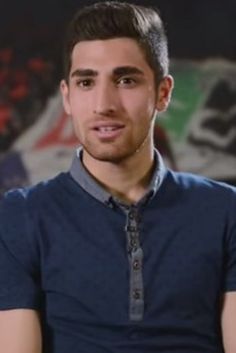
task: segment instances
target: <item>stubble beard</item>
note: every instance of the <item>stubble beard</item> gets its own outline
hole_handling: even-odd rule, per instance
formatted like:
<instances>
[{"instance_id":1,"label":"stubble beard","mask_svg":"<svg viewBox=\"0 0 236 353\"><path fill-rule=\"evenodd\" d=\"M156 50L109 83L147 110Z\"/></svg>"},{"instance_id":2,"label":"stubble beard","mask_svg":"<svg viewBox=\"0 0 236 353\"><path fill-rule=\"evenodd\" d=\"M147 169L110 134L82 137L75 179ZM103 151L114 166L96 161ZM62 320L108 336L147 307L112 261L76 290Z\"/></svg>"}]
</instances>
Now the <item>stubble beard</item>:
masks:
<instances>
[{"instance_id":1,"label":"stubble beard","mask_svg":"<svg viewBox=\"0 0 236 353\"><path fill-rule=\"evenodd\" d=\"M112 163L117 165L123 163L129 159L133 156L139 153L144 147L147 144L150 132L150 129L147 134L140 139L140 140L136 142L131 139L122 144L116 144L112 142L101 142L102 146L98 146L97 144L87 140L82 144L83 148L90 157L95 160L102 162Z\"/></svg>"}]
</instances>

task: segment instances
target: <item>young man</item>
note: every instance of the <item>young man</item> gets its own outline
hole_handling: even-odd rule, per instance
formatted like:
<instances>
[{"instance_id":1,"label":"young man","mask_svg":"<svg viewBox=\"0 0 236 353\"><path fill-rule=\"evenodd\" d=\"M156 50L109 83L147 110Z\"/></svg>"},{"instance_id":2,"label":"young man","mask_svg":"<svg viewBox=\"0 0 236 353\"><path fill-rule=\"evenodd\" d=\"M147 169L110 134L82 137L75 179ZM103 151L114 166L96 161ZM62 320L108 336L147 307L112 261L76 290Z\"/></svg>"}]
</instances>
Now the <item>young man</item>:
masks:
<instances>
[{"instance_id":1,"label":"young man","mask_svg":"<svg viewBox=\"0 0 236 353\"><path fill-rule=\"evenodd\" d=\"M33 187L7 193L1 203L0 212L0 353L104 353L108 352L205 353L236 353L236 192L234 188L199 177L170 171L166 169L160 156L153 146L153 128L156 115L167 108L174 80L168 74L167 42L159 15L154 10L125 3L105 2L84 8L77 14L69 28L65 50L65 80L60 84L65 110L72 118L76 134L81 144L70 171Z\"/></svg>"}]
</instances>

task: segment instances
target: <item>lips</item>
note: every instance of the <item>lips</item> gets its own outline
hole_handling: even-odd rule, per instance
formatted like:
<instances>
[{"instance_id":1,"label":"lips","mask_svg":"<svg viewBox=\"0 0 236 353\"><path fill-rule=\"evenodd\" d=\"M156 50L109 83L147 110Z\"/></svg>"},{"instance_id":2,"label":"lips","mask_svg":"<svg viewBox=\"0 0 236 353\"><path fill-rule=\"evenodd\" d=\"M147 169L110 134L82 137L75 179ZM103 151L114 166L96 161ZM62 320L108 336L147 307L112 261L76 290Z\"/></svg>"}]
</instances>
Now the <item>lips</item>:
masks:
<instances>
[{"instance_id":1,"label":"lips","mask_svg":"<svg viewBox=\"0 0 236 353\"><path fill-rule=\"evenodd\" d=\"M124 128L125 127L124 124L114 122L108 123L107 123L101 122L103 123L98 123L93 126L92 129L96 134L99 138L104 139L113 139L119 136L121 132Z\"/></svg>"},{"instance_id":2,"label":"lips","mask_svg":"<svg viewBox=\"0 0 236 353\"><path fill-rule=\"evenodd\" d=\"M95 128L95 130L103 133L118 130L116 129L120 129L120 127L114 126L103 126L105 127L101 127Z\"/></svg>"},{"instance_id":3,"label":"lips","mask_svg":"<svg viewBox=\"0 0 236 353\"><path fill-rule=\"evenodd\" d=\"M117 122L113 122L113 121L111 122L99 122L97 123L92 125L92 129L97 130L105 129L108 130L113 130L121 128L125 127L124 126L124 124Z\"/></svg>"}]
</instances>

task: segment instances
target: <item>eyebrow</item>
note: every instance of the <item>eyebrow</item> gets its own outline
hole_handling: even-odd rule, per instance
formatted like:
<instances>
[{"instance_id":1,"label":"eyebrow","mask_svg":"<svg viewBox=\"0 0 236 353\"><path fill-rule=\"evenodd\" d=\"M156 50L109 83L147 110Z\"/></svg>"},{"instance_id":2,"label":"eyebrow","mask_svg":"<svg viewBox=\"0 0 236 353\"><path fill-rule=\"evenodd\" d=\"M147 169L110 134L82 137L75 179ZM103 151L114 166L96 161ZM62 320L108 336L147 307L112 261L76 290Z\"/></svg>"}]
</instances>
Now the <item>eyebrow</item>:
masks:
<instances>
[{"instance_id":1,"label":"eyebrow","mask_svg":"<svg viewBox=\"0 0 236 353\"><path fill-rule=\"evenodd\" d=\"M98 72L94 70L90 69L77 69L71 73L71 77L86 77L91 76L93 77L98 76Z\"/></svg>"},{"instance_id":2,"label":"eyebrow","mask_svg":"<svg viewBox=\"0 0 236 353\"><path fill-rule=\"evenodd\" d=\"M120 76L133 74L144 75L143 71L136 67L132 66L121 66L123 67L119 67L115 68L113 72L115 76Z\"/></svg>"},{"instance_id":3,"label":"eyebrow","mask_svg":"<svg viewBox=\"0 0 236 353\"><path fill-rule=\"evenodd\" d=\"M118 67L113 70L113 75L116 76L121 76L134 74L137 75L144 75L143 71L136 67L132 66L120 66L122 67ZM76 77L95 77L99 75L98 71L91 69L87 68L89 69L77 69L71 73L71 78Z\"/></svg>"}]
</instances>

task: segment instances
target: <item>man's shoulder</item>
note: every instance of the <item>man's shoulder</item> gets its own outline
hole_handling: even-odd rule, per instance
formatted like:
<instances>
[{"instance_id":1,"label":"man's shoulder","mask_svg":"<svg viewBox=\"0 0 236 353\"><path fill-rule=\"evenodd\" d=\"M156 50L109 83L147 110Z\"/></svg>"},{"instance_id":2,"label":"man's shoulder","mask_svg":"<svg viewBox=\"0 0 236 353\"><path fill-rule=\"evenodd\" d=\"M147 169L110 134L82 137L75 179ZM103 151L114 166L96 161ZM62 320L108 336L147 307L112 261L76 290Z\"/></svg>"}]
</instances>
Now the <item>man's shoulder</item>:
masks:
<instances>
[{"instance_id":1,"label":"man's shoulder","mask_svg":"<svg viewBox=\"0 0 236 353\"><path fill-rule=\"evenodd\" d=\"M235 193L236 191L236 187L221 181L219 181L200 175L190 173L186 172L179 172L169 171L168 176L169 180L171 180L178 186L184 189L199 189L214 190L212 191L218 190L224 192L231 192Z\"/></svg>"},{"instance_id":2,"label":"man's shoulder","mask_svg":"<svg viewBox=\"0 0 236 353\"><path fill-rule=\"evenodd\" d=\"M68 177L67 174L69 173L60 173L54 177L37 183L33 185L19 188L11 189L4 193L0 200L0 210L2 209L10 211L12 208L12 212L16 208L20 209L26 207L26 205L34 207L34 206L39 204L42 200L47 198L49 193L56 193L58 188L59 188L61 183L65 183Z\"/></svg>"},{"instance_id":3,"label":"man's shoulder","mask_svg":"<svg viewBox=\"0 0 236 353\"><path fill-rule=\"evenodd\" d=\"M214 180L210 178L203 176L184 172L180 172L168 171L166 178L166 189L173 193L179 197L181 197L181 195L199 200L205 200L205 202L213 202L218 200L219 202L223 201L227 203L230 200L236 203L236 187L235 187L224 182Z\"/></svg>"},{"instance_id":4,"label":"man's shoulder","mask_svg":"<svg viewBox=\"0 0 236 353\"><path fill-rule=\"evenodd\" d=\"M36 235L35 229L40 220L47 218L48 210L56 205L57 205L57 198L63 197L63 185L67 183L68 173L61 173L53 178L43 181L31 186L14 189L7 191L0 200L0 240L2 240L12 248L16 249L17 247L23 249L22 243L26 246L29 243L36 245L35 239Z\"/></svg>"},{"instance_id":5,"label":"man's shoulder","mask_svg":"<svg viewBox=\"0 0 236 353\"><path fill-rule=\"evenodd\" d=\"M236 213L236 189L235 187L222 182L216 181L206 177L182 172L175 172L168 170L162 186L157 194L156 200L157 204L162 206L164 211L173 212L172 218L178 216L180 220L182 215L184 215L184 220L189 222L193 218L199 220L199 224L200 226L204 221L206 225L210 223L214 224L216 219L225 224L236 221L235 215Z\"/></svg>"}]
</instances>

